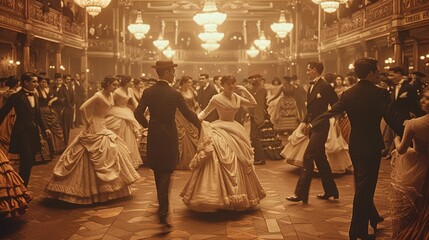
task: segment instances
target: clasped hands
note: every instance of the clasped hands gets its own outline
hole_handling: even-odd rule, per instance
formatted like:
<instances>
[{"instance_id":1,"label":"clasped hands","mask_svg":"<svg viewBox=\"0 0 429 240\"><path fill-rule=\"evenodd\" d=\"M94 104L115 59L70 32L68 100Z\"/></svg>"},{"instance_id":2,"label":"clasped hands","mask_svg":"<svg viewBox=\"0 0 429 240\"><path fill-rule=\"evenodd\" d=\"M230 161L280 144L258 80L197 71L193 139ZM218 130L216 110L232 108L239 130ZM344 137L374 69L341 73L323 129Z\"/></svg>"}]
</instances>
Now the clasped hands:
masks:
<instances>
[{"instance_id":1,"label":"clasped hands","mask_svg":"<svg viewBox=\"0 0 429 240\"><path fill-rule=\"evenodd\" d=\"M312 129L312 125L308 123L303 123L306 124L302 127L301 131L303 135L308 136L311 129Z\"/></svg>"}]
</instances>

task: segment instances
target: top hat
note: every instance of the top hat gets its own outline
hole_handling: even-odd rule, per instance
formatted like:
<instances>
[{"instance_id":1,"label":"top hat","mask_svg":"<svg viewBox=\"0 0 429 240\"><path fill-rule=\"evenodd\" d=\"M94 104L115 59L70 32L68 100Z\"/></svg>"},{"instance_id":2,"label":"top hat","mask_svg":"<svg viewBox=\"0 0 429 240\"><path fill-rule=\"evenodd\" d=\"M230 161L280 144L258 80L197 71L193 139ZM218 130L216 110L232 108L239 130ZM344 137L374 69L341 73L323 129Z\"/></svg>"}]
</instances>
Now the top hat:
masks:
<instances>
[{"instance_id":1,"label":"top hat","mask_svg":"<svg viewBox=\"0 0 429 240\"><path fill-rule=\"evenodd\" d=\"M172 60L160 60L158 61L157 61L155 65L152 66L152 68L164 68L177 67L178 65L179 64L174 64Z\"/></svg>"},{"instance_id":2,"label":"top hat","mask_svg":"<svg viewBox=\"0 0 429 240\"><path fill-rule=\"evenodd\" d=\"M248 77L248 79L256 78L260 78L263 76L258 73L255 74L253 74Z\"/></svg>"},{"instance_id":3,"label":"top hat","mask_svg":"<svg viewBox=\"0 0 429 240\"><path fill-rule=\"evenodd\" d=\"M298 76L295 74L291 76L291 80L298 80Z\"/></svg>"}]
</instances>

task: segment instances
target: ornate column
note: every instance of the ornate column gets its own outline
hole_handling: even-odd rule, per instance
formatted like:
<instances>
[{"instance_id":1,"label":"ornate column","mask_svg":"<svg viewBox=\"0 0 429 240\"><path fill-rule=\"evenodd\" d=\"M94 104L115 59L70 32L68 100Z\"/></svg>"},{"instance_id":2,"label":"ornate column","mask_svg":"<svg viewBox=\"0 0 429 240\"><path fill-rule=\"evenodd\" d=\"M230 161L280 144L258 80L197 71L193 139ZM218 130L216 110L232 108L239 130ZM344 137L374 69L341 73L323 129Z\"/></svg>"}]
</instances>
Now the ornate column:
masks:
<instances>
[{"instance_id":1,"label":"ornate column","mask_svg":"<svg viewBox=\"0 0 429 240\"><path fill-rule=\"evenodd\" d=\"M22 34L18 35L18 40L22 43L23 49L23 71L26 72L31 71L30 60L30 48L32 43L34 39L34 35L32 33L28 33L26 34Z\"/></svg>"},{"instance_id":2,"label":"ornate column","mask_svg":"<svg viewBox=\"0 0 429 240\"><path fill-rule=\"evenodd\" d=\"M89 79L88 76L88 71L87 73L88 65L88 53L87 48L84 48L82 52L81 59L81 73L83 73L85 74L85 78L86 80ZM88 88L88 81L85 81L83 84L83 86L86 92L87 92Z\"/></svg>"},{"instance_id":3,"label":"ornate column","mask_svg":"<svg viewBox=\"0 0 429 240\"><path fill-rule=\"evenodd\" d=\"M62 64L62 51L64 47L64 44L62 43L60 43L56 45L55 52L55 66L56 72L60 72L60 67Z\"/></svg>"},{"instance_id":4,"label":"ornate column","mask_svg":"<svg viewBox=\"0 0 429 240\"><path fill-rule=\"evenodd\" d=\"M393 58L398 66L402 66L403 65L402 52L402 43L403 38L399 31L395 31L397 32L392 32L388 37L388 43L389 45L393 45Z\"/></svg>"}]
</instances>

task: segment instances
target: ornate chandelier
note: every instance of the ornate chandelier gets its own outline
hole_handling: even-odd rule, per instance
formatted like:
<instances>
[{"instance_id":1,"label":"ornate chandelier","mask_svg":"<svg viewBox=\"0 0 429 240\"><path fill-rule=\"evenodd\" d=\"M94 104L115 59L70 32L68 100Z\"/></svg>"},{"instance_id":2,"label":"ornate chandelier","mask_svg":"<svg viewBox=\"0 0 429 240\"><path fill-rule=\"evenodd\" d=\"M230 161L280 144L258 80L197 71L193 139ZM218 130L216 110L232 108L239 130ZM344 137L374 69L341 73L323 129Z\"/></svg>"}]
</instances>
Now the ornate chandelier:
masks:
<instances>
[{"instance_id":1,"label":"ornate chandelier","mask_svg":"<svg viewBox=\"0 0 429 240\"><path fill-rule=\"evenodd\" d=\"M271 40L266 39L264 32L265 31L261 31L261 33L259 39L254 40L254 44L262 51L265 51L263 50L267 49L271 42Z\"/></svg>"},{"instance_id":2,"label":"ornate chandelier","mask_svg":"<svg viewBox=\"0 0 429 240\"><path fill-rule=\"evenodd\" d=\"M259 53L260 51L258 49L257 50L253 44L250 48L251 49L246 50L247 55L252 58L256 57Z\"/></svg>"},{"instance_id":3,"label":"ornate chandelier","mask_svg":"<svg viewBox=\"0 0 429 240\"><path fill-rule=\"evenodd\" d=\"M157 40L153 41L154 46L158 48L157 49L161 51L166 48L169 44L169 40L167 40L163 38L165 26L165 23L163 19L162 22L162 29L160 34Z\"/></svg>"},{"instance_id":4,"label":"ornate chandelier","mask_svg":"<svg viewBox=\"0 0 429 240\"><path fill-rule=\"evenodd\" d=\"M220 44L216 42L207 42L200 45L206 50L210 52L215 50L219 48L220 46Z\"/></svg>"},{"instance_id":5,"label":"ornate chandelier","mask_svg":"<svg viewBox=\"0 0 429 240\"><path fill-rule=\"evenodd\" d=\"M206 25L204 26L205 30L205 32L199 33L198 36L202 41L207 42L218 42L222 40L224 36L224 33L221 33L217 32L217 25L213 25L209 24L211 25Z\"/></svg>"},{"instance_id":6,"label":"ornate chandelier","mask_svg":"<svg viewBox=\"0 0 429 240\"><path fill-rule=\"evenodd\" d=\"M193 18L193 19L198 25L203 26L208 24L212 24L221 25L225 20L227 16L225 13L218 12L218 10L214 0L206 0L204 6L203 10L201 13L197 13Z\"/></svg>"},{"instance_id":7,"label":"ornate chandelier","mask_svg":"<svg viewBox=\"0 0 429 240\"><path fill-rule=\"evenodd\" d=\"M99 14L101 11L101 9L106 7L110 4L111 0L74 0L75 3L81 7L86 9L86 10L91 16L95 16Z\"/></svg>"},{"instance_id":8,"label":"ornate chandelier","mask_svg":"<svg viewBox=\"0 0 429 240\"><path fill-rule=\"evenodd\" d=\"M145 36L148 32L150 29L150 25L148 24L144 24L142 18L141 11L138 11L137 14L136 22L127 26L128 29L134 36L137 40L139 40L145 37Z\"/></svg>"},{"instance_id":9,"label":"ornate chandelier","mask_svg":"<svg viewBox=\"0 0 429 240\"><path fill-rule=\"evenodd\" d=\"M281 10L280 19L279 17L279 22L271 24L271 27L272 31L276 33L279 38L285 38L289 32L293 29L293 23L290 23L286 22L284 11L285 10Z\"/></svg>"},{"instance_id":10,"label":"ornate chandelier","mask_svg":"<svg viewBox=\"0 0 429 240\"><path fill-rule=\"evenodd\" d=\"M316 4L320 4L321 8L326 12L328 13L332 13L338 10L340 4L343 4L348 2L348 0L311 0Z\"/></svg>"},{"instance_id":11,"label":"ornate chandelier","mask_svg":"<svg viewBox=\"0 0 429 240\"><path fill-rule=\"evenodd\" d=\"M167 58L171 58L175 55L176 51L171 49L170 45L169 47L168 45L167 49L163 50L162 52Z\"/></svg>"}]
</instances>

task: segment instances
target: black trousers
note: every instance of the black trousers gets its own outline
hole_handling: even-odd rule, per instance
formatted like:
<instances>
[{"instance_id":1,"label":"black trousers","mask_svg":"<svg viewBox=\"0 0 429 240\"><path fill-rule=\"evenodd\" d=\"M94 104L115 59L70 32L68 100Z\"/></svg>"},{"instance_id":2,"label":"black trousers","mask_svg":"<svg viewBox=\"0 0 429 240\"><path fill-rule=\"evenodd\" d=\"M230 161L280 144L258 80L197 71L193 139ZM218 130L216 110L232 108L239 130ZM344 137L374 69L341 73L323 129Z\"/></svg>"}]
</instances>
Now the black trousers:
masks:
<instances>
[{"instance_id":1,"label":"black trousers","mask_svg":"<svg viewBox=\"0 0 429 240\"><path fill-rule=\"evenodd\" d=\"M170 182L172 171L158 170L154 170L155 183L156 185L158 202L159 204L159 208L158 213L161 224L162 223L166 222L169 212L169 198L170 186Z\"/></svg>"},{"instance_id":2,"label":"black trousers","mask_svg":"<svg viewBox=\"0 0 429 240\"><path fill-rule=\"evenodd\" d=\"M309 191L314 167L314 163L316 163L322 182L323 187L325 194L334 194L338 192L337 186L336 186L329 163L327 160L325 149L325 145L327 138L330 126L328 120L320 125L317 129L312 129L309 135L309 143L304 153L303 166L301 170L301 174L296 187L295 192L296 195L304 197L309 195Z\"/></svg>"},{"instance_id":3,"label":"black trousers","mask_svg":"<svg viewBox=\"0 0 429 240\"><path fill-rule=\"evenodd\" d=\"M35 161L35 157L37 152L34 146L30 145L32 144L23 143L19 150L18 154L20 158L19 165L19 174L20 176L23 180L26 187L28 186L29 181L31 173L32 167L33 166Z\"/></svg>"},{"instance_id":4,"label":"black trousers","mask_svg":"<svg viewBox=\"0 0 429 240\"><path fill-rule=\"evenodd\" d=\"M352 219L349 231L350 235L359 236L364 236L368 234L368 224L370 219L377 219L379 215L374 203L373 199L375 192L381 160L381 150L373 153L363 154L362 149L354 148L351 145L350 154L354 169L355 191L353 203Z\"/></svg>"},{"instance_id":5,"label":"black trousers","mask_svg":"<svg viewBox=\"0 0 429 240\"><path fill-rule=\"evenodd\" d=\"M251 127L250 131L250 135L251 145L254 149L254 161L256 162L265 160L265 154L263 148L263 146L260 140L261 138L261 134L260 130L257 125L253 117L250 117L250 127Z\"/></svg>"},{"instance_id":6,"label":"black trousers","mask_svg":"<svg viewBox=\"0 0 429 240\"><path fill-rule=\"evenodd\" d=\"M61 120L62 124L61 124L63 129L64 139L65 146L68 146L70 131L71 127L72 129L73 119L73 108L71 107L65 107L62 113Z\"/></svg>"}]
</instances>

